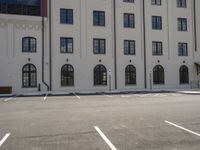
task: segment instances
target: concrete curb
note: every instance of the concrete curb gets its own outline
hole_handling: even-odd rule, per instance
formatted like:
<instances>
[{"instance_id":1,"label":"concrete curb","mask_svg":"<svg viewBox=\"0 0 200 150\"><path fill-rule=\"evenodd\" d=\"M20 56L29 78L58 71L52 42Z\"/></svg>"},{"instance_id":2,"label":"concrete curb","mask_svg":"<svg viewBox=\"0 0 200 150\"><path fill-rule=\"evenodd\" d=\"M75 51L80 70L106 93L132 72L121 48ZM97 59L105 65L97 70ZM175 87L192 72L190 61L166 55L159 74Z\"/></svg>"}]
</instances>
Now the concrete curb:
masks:
<instances>
[{"instance_id":1,"label":"concrete curb","mask_svg":"<svg viewBox=\"0 0 200 150\"><path fill-rule=\"evenodd\" d=\"M155 93L178 93L183 94L196 95L200 95L200 90L181 90L183 91L177 90L151 90L153 91L147 90L143 90L139 91L139 90L137 91L114 91L108 92L110 91L100 92L82 92L84 93L79 92L48 92L44 92L28 93L12 94L0 94L0 98L9 97L17 96L18 97L27 97L44 96L46 95L51 96L71 96L75 93L78 95L86 96L93 95L100 95L105 94L110 95L127 94L138 94Z\"/></svg>"}]
</instances>

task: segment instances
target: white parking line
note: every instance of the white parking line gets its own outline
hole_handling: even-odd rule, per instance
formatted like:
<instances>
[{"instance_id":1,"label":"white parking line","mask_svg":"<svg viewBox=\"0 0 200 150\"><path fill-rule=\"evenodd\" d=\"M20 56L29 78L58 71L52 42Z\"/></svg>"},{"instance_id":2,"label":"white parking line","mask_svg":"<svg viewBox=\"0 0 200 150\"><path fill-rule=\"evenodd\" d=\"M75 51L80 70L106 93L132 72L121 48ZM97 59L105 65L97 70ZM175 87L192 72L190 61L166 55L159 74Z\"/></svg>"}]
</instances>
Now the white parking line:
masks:
<instances>
[{"instance_id":1,"label":"white parking line","mask_svg":"<svg viewBox=\"0 0 200 150\"><path fill-rule=\"evenodd\" d=\"M97 132L99 133L102 138L108 145L111 149L112 150L118 150L116 148L105 135L99 128L100 127L96 126L94 127Z\"/></svg>"},{"instance_id":2,"label":"white parking line","mask_svg":"<svg viewBox=\"0 0 200 150\"><path fill-rule=\"evenodd\" d=\"M160 97L167 97L167 95L163 94L161 94Z\"/></svg>"},{"instance_id":3,"label":"white parking line","mask_svg":"<svg viewBox=\"0 0 200 150\"><path fill-rule=\"evenodd\" d=\"M168 96L163 94L157 93L159 94L154 94L153 97L164 97Z\"/></svg>"},{"instance_id":4,"label":"white parking line","mask_svg":"<svg viewBox=\"0 0 200 150\"><path fill-rule=\"evenodd\" d=\"M121 95L122 98L130 98L132 96L130 95Z\"/></svg>"},{"instance_id":5,"label":"white parking line","mask_svg":"<svg viewBox=\"0 0 200 150\"><path fill-rule=\"evenodd\" d=\"M133 96L142 97L146 97L152 95L150 94L133 94Z\"/></svg>"},{"instance_id":6,"label":"white parking line","mask_svg":"<svg viewBox=\"0 0 200 150\"><path fill-rule=\"evenodd\" d=\"M104 96L111 98L113 98L113 96L104 94Z\"/></svg>"},{"instance_id":7,"label":"white parking line","mask_svg":"<svg viewBox=\"0 0 200 150\"><path fill-rule=\"evenodd\" d=\"M48 94L48 92L43 99L45 100L43 101L47 100Z\"/></svg>"},{"instance_id":8,"label":"white parking line","mask_svg":"<svg viewBox=\"0 0 200 150\"><path fill-rule=\"evenodd\" d=\"M183 94L177 94L173 93L172 96L181 96Z\"/></svg>"},{"instance_id":9,"label":"white parking line","mask_svg":"<svg viewBox=\"0 0 200 150\"><path fill-rule=\"evenodd\" d=\"M76 98L80 99L82 98L75 93L74 94L73 92L74 96L76 96Z\"/></svg>"},{"instance_id":10,"label":"white parking line","mask_svg":"<svg viewBox=\"0 0 200 150\"><path fill-rule=\"evenodd\" d=\"M161 95L160 94L155 94L152 96L156 97Z\"/></svg>"},{"instance_id":11,"label":"white parking line","mask_svg":"<svg viewBox=\"0 0 200 150\"><path fill-rule=\"evenodd\" d=\"M200 136L200 134L185 128L178 125L174 123L167 121L164 122L168 124L169 124L183 130L195 135Z\"/></svg>"},{"instance_id":12,"label":"white parking line","mask_svg":"<svg viewBox=\"0 0 200 150\"><path fill-rule=\"evenodd\" d=\"M2 145L7 139L10 135L10 133L7 133L0 142L0 148Z\"/></svg>"},{"instance_id":13,"label":"white parking line","mask_svg":"<svg viewBox=\"0 0 200 150\"><path fill-rule=\"evenodd\" d=\"M6 102L11 100L17 97L17 95L15 95L15 96L7 98L4 100Z\"/></svg>"},{"instance_id":14,"label":"white parking line","mask_svg":"<svg viewBox=\"0 0 200 150\"><path fill-rule=\"evenodd\" d=\"M113 96L102 93L99 93L102 95L109 98L113 98Z\"/></svg>"}]
</instances>

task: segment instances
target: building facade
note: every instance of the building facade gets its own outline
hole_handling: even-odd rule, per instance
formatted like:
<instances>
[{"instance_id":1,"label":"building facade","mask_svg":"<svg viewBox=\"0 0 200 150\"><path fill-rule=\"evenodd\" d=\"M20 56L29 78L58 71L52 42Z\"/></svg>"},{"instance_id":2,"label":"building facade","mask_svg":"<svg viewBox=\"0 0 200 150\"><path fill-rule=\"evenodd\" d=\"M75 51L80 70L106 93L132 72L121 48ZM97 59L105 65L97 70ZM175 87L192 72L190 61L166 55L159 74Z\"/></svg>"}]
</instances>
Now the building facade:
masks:
<instances>
[{"instance_id":1,"label":"building facade","mask_svg":"<svg viewBox=\"0 0 200 150\"><path fill-rule=\"evenodd\" d=\"M191 88L191 84L199 80L198 72L200 59L200 19L199 15L200 2L197 0L55 0L31 0L25 3L24 1L0 0L0 87L12 87L13 93L24 92L49 91L72 92L85 92L89 91L98 92L108 91L111 87L112 90L128 90L130 91L148 89L176 89Z\"/></svg>"}]
</instances>

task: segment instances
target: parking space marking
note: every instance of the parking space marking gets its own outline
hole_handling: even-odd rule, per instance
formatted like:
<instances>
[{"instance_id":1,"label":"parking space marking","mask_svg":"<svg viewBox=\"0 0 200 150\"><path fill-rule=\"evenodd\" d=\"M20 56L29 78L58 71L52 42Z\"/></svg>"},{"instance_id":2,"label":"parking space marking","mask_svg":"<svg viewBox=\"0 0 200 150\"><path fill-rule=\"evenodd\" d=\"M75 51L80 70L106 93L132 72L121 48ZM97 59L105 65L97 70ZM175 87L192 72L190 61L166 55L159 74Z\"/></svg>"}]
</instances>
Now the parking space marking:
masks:
<instances>
[{"instance_id":1,"label":"parking space marking","mask_svg":"<svg viewBox=\"0 0 200 150\"><path fill-rule=\"evenodd\" d=\"M122 98L130 98L132 96L130 95L121 95Z\"/></svg>"},{"instance_id":2,"label":"parking space marking","mask_svg":"<svg viewBox=\"0 0 200 150\"><path fill-rule=\"evenodd\" d=\"M10 97L5 99L4 101L6 102L11 100L17 97L17 95Z\"/></svg>"},{"instance_id":3,"label":"parking space marking","mask_svg":"<svg viewBox=\"0 0 200 150\"><path fill-rule=\"evenodd\" d=\"M153 97L161 96L160 95L160 94L154 94Z\"/></svg>"},{"instance_id":4,"label":"parking space marking","mask_svg":"<svg viewBox=\"0 0 200 150\"><path fill-rule=\"evenodd\" d=\"M109 98L113 98L113 96L105 94L100 94L102 95Z\"/></svg>"},{"instance_id":5,"label":"parking space marking","mask_svg":"<svg viewBox=\"0 0 200 150\"><path fill-rule=\"evenodd\" d=\"M164 97L168 96L163 94L157 93L159 94L154 94L153 97Z\"/></svg>"},{"instance_id":6,"label":"parking space marking","mask_svg":"<svg viewBox=\"0 0 200 150\"><path fill-rule=\"evenodd\" d=\"M49 93L47 93L44 98L44 101L47 100L48 94Z\"/></svg>"},{"instance_id":7,"label":"parking space marking","mask_svg":"<svg viewBox=\"0 0 200 150\"><path fill-rule=\"evenodd\" d=\"M146 97L152 95L150 94L133 94L133 96L142 97Z\"/></svg>"},{"instance_id":8,"label":"parking space marking","mask_svg":"<svg viewBox=\"0 0 200 150\"><path fill-rule=\"evenodd\" d=\"M95 128L95 130L99 133L102 138L107 144L111 149L112 150L118 150L116 148L105 135L99 128L98 126L93 127Z\"/></svg>"},{"instance_id":9,"label":"parking space marking","mask_svg":"<svg viewBox=\"0 0 200 150\"><path fill-rule=\"evenodd\" d=\"M199 136L200 138L200 134L193 131L180 126L174 123L167 121L164 122L173 126L183 130L195 135Z\"/></svg>"},{"instance_id":10,"label":"parking space marking","mask_svg":"<svg viewBox=\"0 0 200 150\"><path fill-rule=\"evenodd\" d=\"M177 94L173 93L172 96L181 96L183 94Z\"/></svg>"},{"instance_id":11,"label":"parking space marking","mask_svg":"<svg viewBox=\"0 0 200 150\"><path fill-rule=\"evenodd\" d=\"M82 98L75 93L74 94L73 92L74 96L76 96L76 98L80 99Z\"/></svg>"},{"instance_id":12,"label":"parking space marking","mask_svg":"<svg viewBox=\"0 0 200 150\"><path fill-rule=\"evenodd\" d=\"M10 133L7 133L2 139L0 142L0 148L2 145L7 139L10 135Z\"/></svg>"}]
</instances>

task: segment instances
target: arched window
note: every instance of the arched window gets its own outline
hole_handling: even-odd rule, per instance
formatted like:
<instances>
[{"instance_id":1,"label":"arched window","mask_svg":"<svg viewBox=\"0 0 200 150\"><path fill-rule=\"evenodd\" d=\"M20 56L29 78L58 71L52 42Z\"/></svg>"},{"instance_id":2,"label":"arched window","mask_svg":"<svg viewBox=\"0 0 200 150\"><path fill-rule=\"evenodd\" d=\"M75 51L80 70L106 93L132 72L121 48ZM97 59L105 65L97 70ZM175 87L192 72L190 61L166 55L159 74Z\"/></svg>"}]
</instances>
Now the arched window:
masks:
<instances>
[{"instance_id":1,"label":"arched window","mask_svg":"<svg viewBox=\"0 0 200 150\"><path fill-rule=\"evenodd\" d=\"M136 83L136 68L132 65L128 65L125 70L125 84L128 85L135 85Z\"/></svg>"},{"instance_id":2,"label":"arched window","mask_svg":"<svg viewBox=\"0 0 200 150\"><path fill-rule=\"evenodd\" d=\"M24 66L22 70L22 87L26 88L33 87L37 87L37 71L36 67L32 64L28 64L24 65Z\"/></svg>"},{"instance_id":3,"label":"arched window","mask_svg":"<svg viewBox=\"0 0 200 150\"><path fill-rule=\"evenodd\" d=\"M107 85L107 71L105 67L106 66L101 65L97 65L94 69L94 85Z\"/></svg>"},{"instance_id":4,"label":"arched window","mask_svg":"<svg viewBox=\"0 0 200 150\"><path fill-rule=\"evenodd\" d=\"M66 65L62 66L61 71L61 86L74 86L74 70L73 66L72 66L68 64L64 64Z\"/></svg>"},{"instance_id":5,"label":"arched window","mask_svg":"<svg viewBox=\"0 0 200 150\"><path fill-rule=\"evenodd\" d=\"M154 67L153 72L153 80L154 84L164 84L165 83L164 72L164 68L160 65L158 65Z\"/></svg>"},{"instance_id":6,"label":"arched window","mask_svg":"<svg viewBox=\"0 0 200 150\"><path fill-rule=\"evenodd\" d=\"M180 80L180 84L189 84L189 74L188 67L184 65L180 67L179 74Z\"/></svg>"},{"instance_id":7,"label":"arched window","mask_svg":"<svg viewBox=\"0 0 200 150\"><path fill-rule=\"evenodd\" d=\"M22 52L36 52L36 48L37 46L36 42L36 38L32 37L23 37L22 40Z\"/></svg>"}]
</instances>

